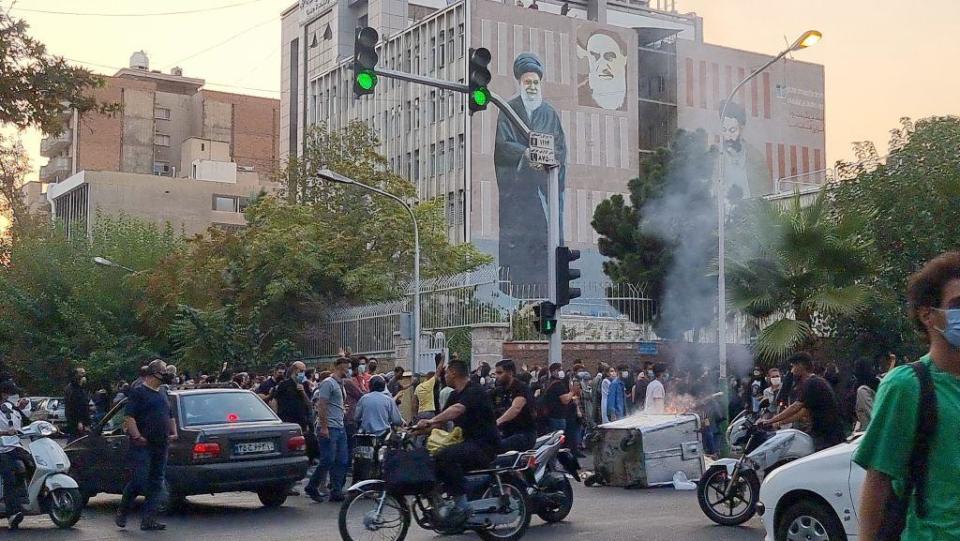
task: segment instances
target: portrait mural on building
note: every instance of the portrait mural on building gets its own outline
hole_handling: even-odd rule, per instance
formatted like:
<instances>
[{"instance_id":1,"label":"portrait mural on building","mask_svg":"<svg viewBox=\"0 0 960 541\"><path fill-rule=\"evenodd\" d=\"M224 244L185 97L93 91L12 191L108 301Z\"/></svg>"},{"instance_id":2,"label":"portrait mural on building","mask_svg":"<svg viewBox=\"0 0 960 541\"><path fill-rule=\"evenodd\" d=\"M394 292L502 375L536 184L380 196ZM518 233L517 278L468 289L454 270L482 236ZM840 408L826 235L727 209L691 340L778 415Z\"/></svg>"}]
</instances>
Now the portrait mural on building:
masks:
<instances>
[{"instance_id":1,"label":"portrait mural on building","mask_svg":"<svg viewBox=\"0 0 960 541\"><path fill-rule=\"evenodd\" d=\"M471 4L476 18L471 47L488 47L493 54L491 90L500 95L532 131L552 135L559 172L561 237L565 245L581 251L582 257L576 266L582 270L582 284L603 282L602 262L591 223L596 205L614 193L626 193L629 179L637 175L637 125L636 66L628 58L637 45L633 29L618 29L593 22L485 0L477 0ZM548 170L532 162L528 139L511 123L507 115L493 107L471 116L471 242L494 257L513 287L523 286L521 295L546 295L548 247Z\"/></svg>"},{"instance_id":2,"label":"portrait mural on building","mask_svg":"<svg viewBox=\"0 0 960 541\"><path fill-rule=\"evenodd\" d=\"M578 73L578 103L582 106L621 111L626 110L627 78L627 64L628 58L625 44L619 36L611 32L581 28L577 39Z\"/></svg>"},{"instance_id":3,"label":"portrait mural on building","mask_svg":"<svg viewBox=\"0 0 960 541\"><path fill-rule=\"evenodd\" d=\"M500 227L499 250L500 265L510 268L510 280L516 284L540 283L544 280L543 263L547 256L547 210L548 170L530 161L529 141L501 111L497 121L494 157L499 198L499 221ZM545 97L544 73L547 68L536 54L524 51L513 60L513 74L516 81L516 95L509 100L509 105L534 132L553 134L557 161L560 165L559 180L562 200L565 181L567 152L564 132L558 112Z\"/></svg>"},{"instance_id":4,"label":"portrait mural on building","mask_svg":"<svg viewBox=\"0 0 960 541\"><path fill-rule=\"evenodd\" d=\"M766 164L764 155L744 136L748 119L744 107L736 102L730 102L725 109L722 101L718 113L722 111L723 117L719 119L722 136L722 150L725 154L724 173L728 199L733 200L756 198L772 193L771 174Z\"/></svg>"}]
</instances>

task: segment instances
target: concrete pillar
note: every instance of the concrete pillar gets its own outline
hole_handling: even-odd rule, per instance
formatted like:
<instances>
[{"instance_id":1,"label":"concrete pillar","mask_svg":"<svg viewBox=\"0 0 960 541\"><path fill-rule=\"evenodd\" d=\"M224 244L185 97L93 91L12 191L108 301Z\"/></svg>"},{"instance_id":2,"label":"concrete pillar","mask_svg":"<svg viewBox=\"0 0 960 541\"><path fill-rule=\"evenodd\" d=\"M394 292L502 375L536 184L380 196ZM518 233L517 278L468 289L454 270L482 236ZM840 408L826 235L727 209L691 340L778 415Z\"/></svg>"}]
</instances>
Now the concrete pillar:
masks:
<instances>
[{"instance_id":1,"label":"concrete pillar","mask_svg":"<svg viewBox=\"0 0 960 541\"><path fill-rule=\"evenodd\" d=\"M395 331L394 335L395 353L395 366L401 366L406 370L412 370L413 365L412 360L413 354L412 341L402 337L401 333Z\"/></svg>"},{"instance_id":2,"label":"concrete pillar","mask_svg":"<svg viewBox=\"0 0 960 541\"><path fill-rule=\"evenodd\" d=\"M588 20L597 22L601 24L607 24L607 0L587 0L587 16Z\"/></svg>"},{"instance_id":3,"label":"concrete pillar","mask_svg":"<svg viewBox=\"0 0 960 541\"><path fill-rule=\"evenodd\" d=\"M471 327L471 369L476 369L484 360L492 367L503 358L503 343L508 339L510 332L509 323L486 323L484 324L476 324Z\"/></svg>"}]
</instances>

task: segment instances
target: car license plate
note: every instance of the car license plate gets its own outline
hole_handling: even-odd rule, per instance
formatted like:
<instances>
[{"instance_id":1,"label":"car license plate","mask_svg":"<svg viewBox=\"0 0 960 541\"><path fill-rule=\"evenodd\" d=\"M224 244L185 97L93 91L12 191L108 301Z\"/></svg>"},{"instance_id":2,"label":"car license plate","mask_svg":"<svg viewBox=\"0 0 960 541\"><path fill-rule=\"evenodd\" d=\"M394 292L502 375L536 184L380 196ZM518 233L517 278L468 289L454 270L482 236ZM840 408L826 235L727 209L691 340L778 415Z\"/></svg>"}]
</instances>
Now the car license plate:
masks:
<instances>
[{"instance_id":1,"label":"car license plate","mask_svg":"<svg viewBox=\"0 0 960 541\"><path fill-rule=\"evenodd\" d=\"M238 443L234 445L234 455L243 455L274 452L275 448L274 442L270 441L263 441L261 442L252 442Z\"/></svg>"},{"instance_id":2,"label":"car license plate","mask_svg":"<svg viewBox=\"0 0 960 541\"><path fill-rule=\"evenodd\" d=\"M356 455L360 458L370 460L372 460L374 456L374 448L367 446L360 446L355 449Z\"/></svg>"}]
</instances>

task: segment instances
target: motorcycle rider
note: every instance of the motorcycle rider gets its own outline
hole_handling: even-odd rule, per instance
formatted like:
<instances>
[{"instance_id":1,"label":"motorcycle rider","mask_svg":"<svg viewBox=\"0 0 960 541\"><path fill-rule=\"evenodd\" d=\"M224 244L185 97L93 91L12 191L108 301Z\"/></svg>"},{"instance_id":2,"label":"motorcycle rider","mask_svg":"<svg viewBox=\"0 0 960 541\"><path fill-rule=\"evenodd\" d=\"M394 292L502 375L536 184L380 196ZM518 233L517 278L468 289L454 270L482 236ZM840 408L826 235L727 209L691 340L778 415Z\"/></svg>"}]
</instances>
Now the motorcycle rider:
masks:
<instances>
[{"instance_id":1,"label":"motorcycle rider","mask_svg":"<svg viewBox=\"0 0 960 541\"><path fill-rule=\"evenodd\" d=\"M15 460L13 456L13 447L0 447L0 475L3 485L4 503L8 518L8 524L10 531L18 528L24 517L20 495L16 485L15 470ZM15 401L11 398L19 395L19 391L12 380L8 380L0 384L0 435L16 435L18 430L25 424L30 422L28 417L23 413L22 408L25 398Z\"/></svg>"},{"instance_id":2,"label":"motorcycle rider","mask_svg":"<svg viewBox=\"0 0 960 541\"><path fill-rule=\"evenodd\" d=\"M536 442L536 428L533 412L533 399L529 386L523 384L516 377L516 365L511 359L505 359L496 363L494 371L496 378L496 387L493 394L495 411L497 418L496 423L501 433L500 452L515 451L525 451L532 448Z\"/></svg>"},{"instance_id":3,"label":"motorcycle rider","mask_svg":"<svg viewBox=\"0 0 960 541\"><path fill-rule=\"evenodd\" d=\"M437 417L421 420L414 429L420 431L444 426L450 420L463 431L463 441L444 448L437 452L435 459L438 479L442 482L447 493L456 503L448 516L450 521L462 522L469 518L471 511L466 497L465 471L482 468L490 464L496 456L499 443L499 436L495 421L493 406L488 394L478 384L470 382L470 373L466 363L459 360L451 360L446 367L446 384L454 389L449 398L447 407Z\"/></svg>"},{"instance_id":4,"label":"motorcycle rider","mask_svg":"<svg viewBox=\"0 0 960 541\"><path fill-rule=\"evenodd\" d=\"M800 391L799 399L773 418L759 421L758 426L773 426L792 422L800 417L804 410L808 411L811 418L810 436L814 439L815 450L819 451L840 443L844 438L837 401L830 384L824 379L813 373L813 359L809 354L802 352L789 357L788 362Z\"/></svg>"}]
</instances>

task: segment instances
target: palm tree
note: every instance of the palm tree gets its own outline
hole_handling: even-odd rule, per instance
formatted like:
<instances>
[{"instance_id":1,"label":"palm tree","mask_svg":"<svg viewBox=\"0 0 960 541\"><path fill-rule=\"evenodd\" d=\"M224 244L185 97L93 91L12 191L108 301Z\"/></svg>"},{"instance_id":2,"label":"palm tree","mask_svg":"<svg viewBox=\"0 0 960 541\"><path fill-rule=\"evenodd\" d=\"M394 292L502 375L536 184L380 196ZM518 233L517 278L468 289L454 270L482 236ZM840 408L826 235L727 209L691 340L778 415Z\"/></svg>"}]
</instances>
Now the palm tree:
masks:
<instances>
[{"instance_id":1,"label":"palm tree","mask_svg":"<svg viewBox=\"0 0 960 541\"><path fill-rule=\"evenodd\" d=\"M818 334L817 329L834 318L853 315L866 308L869 291L860 281L869 270L870 243L860 235L864 217L837 216L830 212L829 202L824 189L811 205L803 207L798 195L781 207L771 202L761 200L746 208L742 218L735 227L728 259L728 280L731 305L755 318L762 327L755 345L759 357L768 362L779 361L796 349L810 347Z\"/></svg>"}]
</instances>

